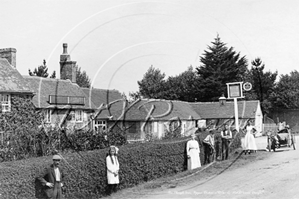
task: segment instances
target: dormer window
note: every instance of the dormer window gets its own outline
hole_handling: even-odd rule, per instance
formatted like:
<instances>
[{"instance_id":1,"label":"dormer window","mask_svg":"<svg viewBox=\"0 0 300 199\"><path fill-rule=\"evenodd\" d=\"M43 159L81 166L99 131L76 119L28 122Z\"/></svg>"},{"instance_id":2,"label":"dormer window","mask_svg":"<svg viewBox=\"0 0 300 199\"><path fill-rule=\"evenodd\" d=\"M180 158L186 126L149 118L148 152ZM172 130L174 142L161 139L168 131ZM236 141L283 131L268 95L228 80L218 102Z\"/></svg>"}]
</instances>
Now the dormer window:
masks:
<instances>
[{"instance_id":1,"label":"dormer window","mask_svg":"<svg viewBox=\"0 0 300 199\"><path fill-rule=\"evenodd\" d=\"M1 94L0 97L1 102L2 112L10 112L11 110L11 95L9 94Z\"/></svg>"}]
</instances>

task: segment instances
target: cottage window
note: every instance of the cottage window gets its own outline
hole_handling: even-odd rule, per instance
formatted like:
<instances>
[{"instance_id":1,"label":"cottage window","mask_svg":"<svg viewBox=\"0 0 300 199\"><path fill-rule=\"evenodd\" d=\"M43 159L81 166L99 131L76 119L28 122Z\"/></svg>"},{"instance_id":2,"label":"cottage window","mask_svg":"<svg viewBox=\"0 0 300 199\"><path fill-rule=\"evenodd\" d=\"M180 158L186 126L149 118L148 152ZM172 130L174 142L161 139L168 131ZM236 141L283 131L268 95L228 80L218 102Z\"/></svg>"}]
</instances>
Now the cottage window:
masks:
<instances>
[{"instance_id":1,"label":"cottage window","mask_svg":"<svg viewBox=\"0 0 300 199\"><path fill-rule=\"evenodd\" d=\"M1 100L2 112L9 112L11 109L11 98L10 94L1 94Z\"/></svg>"},{"instance_id":2,"label":"cottage window","mask_svg":"<svg viewBox=\"0 0 300 199\"><path fill-rule=\"evenodd\" d=\"M98 120L96 121L95 122L95 128L96 126L98 130L101 129L104 131L106 131L107 127L107 122L104 120Z\"/></svg>"},{"instance_id":3,"label":"cottage window","mask_svg":"<svg viewBox=\"0 0 300 199\"><path fill-rule=\"evenodd\" d=\"M47 123L51 123L51 109L47 109L45 113L45 122Z\"/></svg>"},{"instance_id":4,"label":"cottage window","mask_svg":"<svg viewBox=\"0 0 300 199\"><path fill-rule=\"evenodd\" d=\"M83 111L81 110L76 110L75 113L75 118L77 122L82 122L83 120Z\"/></svg>"},{"instance_id":5,"label":"cottage window","mask_svg":"<svg viewBox=\"0 0 300 199\"><path fill-rule=\"evenodd\" d=\"M75 112L73 109L71 112L70 110L69 116L68 116L70 121L75 121Z\"/></svg>"},{"instance_id":6,"label":"cottage window","mask_svg":"<svg viewBox=\"0 0 300 199\"><path fill-rule=\"evenodd\" d=\"M72 110L71 112L70 110L69 116L69 120L75 122L82 122L83 120L83 111L81 110Z\"/></svg>"}]
</instances>

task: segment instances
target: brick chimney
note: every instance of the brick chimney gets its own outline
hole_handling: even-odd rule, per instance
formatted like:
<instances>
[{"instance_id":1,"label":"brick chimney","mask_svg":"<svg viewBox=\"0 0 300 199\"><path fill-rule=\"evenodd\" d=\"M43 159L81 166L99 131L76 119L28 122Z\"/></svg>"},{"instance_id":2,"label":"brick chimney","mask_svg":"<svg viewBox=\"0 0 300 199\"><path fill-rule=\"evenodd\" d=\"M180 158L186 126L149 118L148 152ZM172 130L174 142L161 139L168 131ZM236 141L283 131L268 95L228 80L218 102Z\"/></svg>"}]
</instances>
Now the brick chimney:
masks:
<instances>
[{"instance_id":1,"label":"brick chimney","mask_svg":"<svg viewBox=\"0 0 300 199\"><path fill-rule=\"evenodd\" d=\"M71 80L72 83L76 83L76 73L77 69L76 65L76 61L71 61L71 57L70 56L67 52L67 47L68 47L67 43L64 43L63 46L63 52L60 56L60 79L67 79Z\"/></svg>"},{"instance_id":2,"label":"brick chimney","mask_svg":"<svg viewBox=\"0 0 300 199\"><path fill-rule=\"evenodd\" d=\"M5 49L0 49L0 58L4 58L7 59L10 64L15 68L16 68L16 49L14 48L3 48Z\"/></svg>"}]
</instances>

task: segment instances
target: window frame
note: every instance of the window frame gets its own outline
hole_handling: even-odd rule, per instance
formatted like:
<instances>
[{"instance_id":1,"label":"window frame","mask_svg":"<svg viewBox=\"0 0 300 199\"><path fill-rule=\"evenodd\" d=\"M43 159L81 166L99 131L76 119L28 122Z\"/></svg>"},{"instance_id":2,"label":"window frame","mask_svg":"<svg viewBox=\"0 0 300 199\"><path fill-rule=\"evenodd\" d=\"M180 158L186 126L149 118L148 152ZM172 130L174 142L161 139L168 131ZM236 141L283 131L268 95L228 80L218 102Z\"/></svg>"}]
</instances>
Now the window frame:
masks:
<instances>
[{"instance_id":1,"label":"window frame","mask_svg":"<svg viewBox=\"0 0 300 199\"><path fill-rule=\"evenodd\" d=\"M51 119L52 111L51 109L46 109L45 114L45 122L47 123L51 123Z\"/></svg>"},{"instance_id":2,"label":"window frame","mask_svg":"<svg viewBox=\"0 0 300 199\"><path fill-rule=\"evenodd\" d=\"M95 128L96 126L99 132L100 126L103 132L104 130L104 133L107 129L107 120L95 120Z\"/></svg>"},{"instance_id":3,"label":"window frame","mask_svg":"<svg viewBox=\"0 0 300 199\"><path fill-rule=\"evenodd\" d=\"M83 122L83 111L81 110L75 110L75 122Z\"/></svg>"},{"instance_id":4,"label":"window frame","mask_svg":"<svg viewBox=\"0 0 300 199\"><path fill-rule=\"evenodd\" d=\"M1 107L1 111L4 113L6 112L10 112L11 110L11 94L0 94ZM7 97L7 101L2 99L4 99L4 95L5 96ZM7 109L3 108L6 107L7 107Z\"/></svg>"},{"instance_id":5,"label":"window frame","mask_svg":"<svg viewBox=\"0 0 300 199\"><path fill-rule=\"evenodd\" d=\"M70 122L77 122L75 123L79 122L77 123L83 122L83 110L71 110L69 114L70 118L71 116Z\"/></svg>"}]
</instances>

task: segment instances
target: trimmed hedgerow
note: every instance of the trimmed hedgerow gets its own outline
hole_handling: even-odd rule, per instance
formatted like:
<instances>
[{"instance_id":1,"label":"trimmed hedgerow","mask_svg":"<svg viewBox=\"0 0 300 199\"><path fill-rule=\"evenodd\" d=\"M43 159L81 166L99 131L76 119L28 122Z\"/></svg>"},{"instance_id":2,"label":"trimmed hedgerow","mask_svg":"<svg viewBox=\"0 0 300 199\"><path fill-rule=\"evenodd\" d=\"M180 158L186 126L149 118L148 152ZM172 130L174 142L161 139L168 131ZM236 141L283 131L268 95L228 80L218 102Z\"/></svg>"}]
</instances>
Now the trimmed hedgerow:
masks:
<instances>
[{"instance_id":1,"label":"trimmed hedgerow","mask_svg":"<svg viewBox=\"0 0 300 199\"><path fill-rule=\"evenodd\" d=\"M125 145L120 147L119 155L120 169L120 189L133 186L140 183L158 178L175 174L186 169L186 144L187 138L171 139L173 140L144 143L140 143ZM106 169L105 158L107 153L107 149L101 149L92 151L73 153L69 153L63 154L64 159L61 165L66 175L64 184L65 190L65 198L75 199L79 199L90 198L88 199L98 198L105 195L106 183ZM14 198L42 198L41 186L36 178L42 176L44 171L52 162L51 157L47 157L31 158L24 160L0 163L0 196L7 199ZM208 132L203 132L197 137L202 141ZM201 160L203 163L203 150L201 150Z\"/></svg>"}]
</instances>

